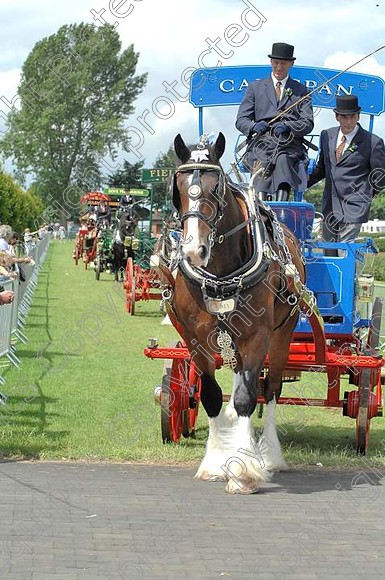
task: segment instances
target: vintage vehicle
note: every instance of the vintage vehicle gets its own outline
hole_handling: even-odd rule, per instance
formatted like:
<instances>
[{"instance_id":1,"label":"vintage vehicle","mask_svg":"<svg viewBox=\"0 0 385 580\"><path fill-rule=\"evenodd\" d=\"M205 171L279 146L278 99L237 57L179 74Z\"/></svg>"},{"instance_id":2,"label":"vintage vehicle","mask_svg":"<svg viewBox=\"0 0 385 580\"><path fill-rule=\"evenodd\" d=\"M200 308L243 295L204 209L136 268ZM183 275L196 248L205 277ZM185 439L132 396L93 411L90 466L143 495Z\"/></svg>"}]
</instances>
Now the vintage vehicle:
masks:
<instances>
[{"instance_id":1,"label":"vintage vehicle","mask_svg":"<svg viewBox=\"0 0 385 580\"><path fill-rule=\"evenodd\" d=\"M224 147L219 138L211 149L207 145L208 157L189 159L190 153L181 139L176 138L175 145L181 163L176 170L173 188L175 202L182 208L187 176L196 188L198 201L211 193L216 182L224 189L219 202L210 198L214 205L219 203L218 215L210 222L199 209L181 215L182 225L193 215L206 219L206 228L212 231L212 253L220 261L220 245L230 233L223 226L224 215L230 224L230 189L248 210L247 226L255 233L254 222L263 221L272 224L270 229L278 232L278 244L284 255L271 251L270 259L282 267L298 320L291 337L282 381L298 379L302 372L324 373L327 379L326 397L313 396L279 397L279 404L336 408L355 421L355 447L358 454L365 454L368 449L371 419L382 416L382 372L385 362L380 346L383 300L375 296L371 262L376 249L370 239L357 243L340 243L324 242L312 237L314 206L303 199L303 191L294 191L293 201L274 201L254 205L253 181L243 173L242 163L237 157L233 166L240 183L230 182L218 163ZM178 442L182 435L188 437L194 434L203 381L210 369L210 381L214 382L212 370L226 364L237 366L237 351L232 348L239 322L233 321L233 341L224 341L223 324L232 330L231 316L234 300L239 296L244 297L250 273L242 270L232 276L217 277L200 264L197 255L190 254L199 264L191 266L181 253L172 272L169 260L161 253L154 257L153 264L163 281L164 295L170 318L181 338L174 346L167 348L158 345L153 338L144 352L148 358L162 358L166 360L161 387L156 390L155 398L161 405L162 438L164 442ZM384 105L384 81L378 77L310 67L295 67L295 78L303 82L313 79L309 87L319 86L313 97L315 107L333 108L336 94L349 90L358 95L362 112L369 114L369 131L373 128L374 115L382 114ZM216 70L200 69L193 73L190 100L199 110L199 135L203 135L203 107L239 104L243 96L243 90L229 90L234 86L245 87L247 81L269 75L271 67L222 67ZM179 295L188 286L205 313L202 317L208 329L217 326L217 333L222 340L215 353L199 340L180 315L187 303L181 306ZM293 269L294 257L288 251L287 228L296 235L307 272L306 283L302 281L298 264ZM260 384L265 384L275 360L266 355L259 377ZM249 243L256 248L261 241L257 233ZM201 140L195 149L206 150L207 141ZM185 343L186 334L194 348L189 350ZM256 400L262 405L266 400L259 393ZM274 242L267 238L268 247L275 247ZM348 385L344 389L342 379L348 379ZM208 366L203 358L213 358ZM175 272L182 282L175 283ZM243 226L239 222L235 236ZM228 405L234 404L231 396Z\"/></svg>"},{"instance_id":2,"label":"vintage vehicle","mask_svg":"<svg viewBox=\"0 0 385 580\"><path fill-rule=\"evenodd\" d=\"M157 300L160 301L162 297L160 290L160 283L158 275L156 271L150 267L150 256L152 255L157 239L151 238L148 234L139 232L137 237L133 238L131 243L134 249L134 256L127 259L125 274L123 285L126 291L126 311L131 315L135 315L135 304L139 301Z\"/></svg>"}]
</instances>

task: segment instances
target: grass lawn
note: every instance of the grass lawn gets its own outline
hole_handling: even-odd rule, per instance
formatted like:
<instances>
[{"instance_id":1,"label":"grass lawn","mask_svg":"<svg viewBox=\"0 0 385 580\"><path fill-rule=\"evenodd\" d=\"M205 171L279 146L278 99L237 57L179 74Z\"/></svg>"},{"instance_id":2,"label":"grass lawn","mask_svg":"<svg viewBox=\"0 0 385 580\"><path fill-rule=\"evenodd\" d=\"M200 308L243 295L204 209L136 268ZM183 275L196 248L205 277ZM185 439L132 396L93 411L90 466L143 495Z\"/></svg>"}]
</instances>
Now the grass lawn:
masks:
<instances>
[{"instance_id":1,"label":"grass lawn","mask_svg":"<svg viewBox=\"0 0 385 580\"><path fill-rule=\"evenodd\" d=\"M72 258L73 242L52 242L46 261L42 268L26 328L27 344L17 343L17 355L22 361L21 369L2 368L1 373L7 380L0 390L8 396L8 404L0 407L1 430L0 451L2 457L48 459L117 460L164 462L198 462L203 455L208 432L206 415L201 408L196 439L185 439L178 445L162 445L160 428L160 408L153 402L153 389L161 381L163 361L153 361L144 357L143 350L151 336L158 338L160 345L165 346L179 338L174 328L160 324L163 317L157 301L136 303L136 315L132 317L125 312L123 288L113 282L112 276L102 272L100 281L96 281L93 270L86 271L81 263L75 267ZM357 457L354 450L355 420L343 417L341 410L333 410L282 405L278 407L278 424L285 457L293 465L309 466L321 463L325 466L385 465L385 442L384 419L376 418L371 421L370 451L365 459ZM326 397L326 380L323 374L307 373L301 382L286 385L284 395ZM230 392L232 379L229 370L221 369L217 375L226 392ZM256 428L260 429L260 421L255 417Z\"/></svg>"}]
</instances>

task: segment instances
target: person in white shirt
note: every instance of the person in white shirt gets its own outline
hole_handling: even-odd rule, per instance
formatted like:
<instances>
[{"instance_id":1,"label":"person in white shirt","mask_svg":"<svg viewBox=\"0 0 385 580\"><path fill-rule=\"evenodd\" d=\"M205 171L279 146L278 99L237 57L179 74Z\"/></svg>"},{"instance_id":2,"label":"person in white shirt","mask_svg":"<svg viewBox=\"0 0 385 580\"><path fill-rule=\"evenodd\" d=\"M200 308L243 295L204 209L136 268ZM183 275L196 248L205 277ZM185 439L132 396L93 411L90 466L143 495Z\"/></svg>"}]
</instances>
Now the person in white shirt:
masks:
<instances>
[{"instance_id":1,"label":"person in white shirt","mask_svg":"<svg viewBox=\"0 0 385 580\"><path fill-rule=\"evenodd\" d=\"M322 131L320 137L320 155L314 171L309 180L308 186L310 187L321 180L325 179L322 203L322 211L324 218L322 225L322 236L325 241L336 242L354 242L361 229L362 224L368 221L372 199L385 185L385 152L384 141L378 136L363 129L359 123L361 109L356 95L345 95L336 97L336 106L334 110L338 126Z\"/></svg>"},{"instance_id":2,"label":"person in white shirt","mask_svg":"<svg viewBox=\"0 0 385 580\"><path fill-rule=\"evenodd\" d=\"M306 186L306 176L303 163L307 161L307 152L303 143L303 137L311 132L314 125L312 103L306 86L293 79L289 74L295 60L293 46L285 43L274 43L269 55L272 71L269 77L252 82L248 86L237 114L236 128L247 137L248 145L247 153L243 161L244 166L252 173L261 168L257 173L259 179L255 183L256 192L261 192L260 198L267 200L287 200L291 189L303 191ZM280 119L272 122L276 117Z\"/></svg>"}]
</instances>

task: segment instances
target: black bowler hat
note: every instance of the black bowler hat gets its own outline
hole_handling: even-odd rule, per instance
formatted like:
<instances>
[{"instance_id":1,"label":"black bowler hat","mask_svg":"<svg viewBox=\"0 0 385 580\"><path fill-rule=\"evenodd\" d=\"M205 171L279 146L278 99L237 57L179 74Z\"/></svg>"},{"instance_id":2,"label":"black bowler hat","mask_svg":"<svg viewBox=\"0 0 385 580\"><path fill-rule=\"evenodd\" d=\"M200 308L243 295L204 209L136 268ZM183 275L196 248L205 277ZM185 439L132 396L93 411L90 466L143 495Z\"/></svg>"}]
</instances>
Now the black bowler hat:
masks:
<instances>
[{"instance_id":1,"label":"black bowler hat","mask_svg":"<svg viewBox=\"0 0 385 580\"><path fill-rule=\"evenodd\" d=\"M294 61L295 57L293 56L294 50L294 46L284 43L274 43L272 46L272 53L268 55L269 58L281 60L287 60Z\"/></svg>"},{"instance_id":2,"label":"black bowler hat","mask_svg":"<svg viewBox=\"0 0 385 580\"><path fill-rule=\"evenodd\" d=\"M341 96L336 96L336 108L333 109L336 114L343 115L349 115L358 113L361 111L361 107L358 104L358 100L357 96L353 95L345 95Z\"/></svg>"}]
</instances>

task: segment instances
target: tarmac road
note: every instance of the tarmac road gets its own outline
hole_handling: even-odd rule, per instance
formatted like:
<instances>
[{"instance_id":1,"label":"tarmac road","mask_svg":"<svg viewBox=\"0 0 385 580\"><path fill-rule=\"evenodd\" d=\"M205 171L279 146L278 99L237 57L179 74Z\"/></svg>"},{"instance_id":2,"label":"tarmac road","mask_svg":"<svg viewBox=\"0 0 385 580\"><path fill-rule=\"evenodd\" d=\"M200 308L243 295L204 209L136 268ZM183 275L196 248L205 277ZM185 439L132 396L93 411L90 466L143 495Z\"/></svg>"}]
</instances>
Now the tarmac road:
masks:
<instances>
[{"instance_id":1,"label":"tarmac road","mask_svg":"<svg viewBox=\"0 0 385 580\"><path fill-rule=\"evenodd\" d=\"M385 497L382 484L385 473L367 467L362 471L298 470L278 474L255 495L231 496L224 492L224 484L194 481L194 468L129 464L107 464L9 461L0 463L1 498L0 543L0 578L10 580L67 580L216 579L262 580L347 578L351 580L385 578Z\"/></svg>"}]
</instances>

